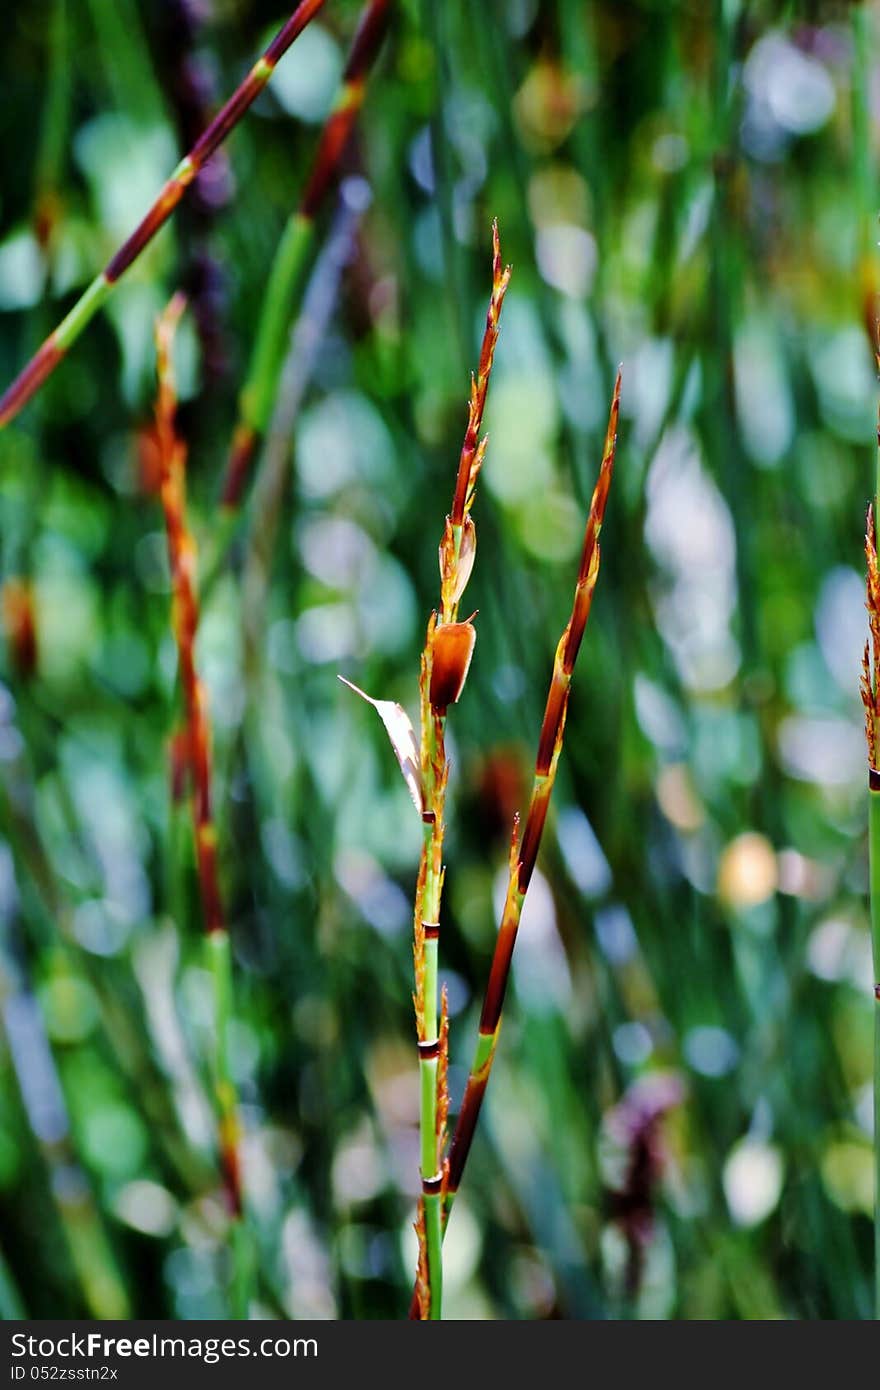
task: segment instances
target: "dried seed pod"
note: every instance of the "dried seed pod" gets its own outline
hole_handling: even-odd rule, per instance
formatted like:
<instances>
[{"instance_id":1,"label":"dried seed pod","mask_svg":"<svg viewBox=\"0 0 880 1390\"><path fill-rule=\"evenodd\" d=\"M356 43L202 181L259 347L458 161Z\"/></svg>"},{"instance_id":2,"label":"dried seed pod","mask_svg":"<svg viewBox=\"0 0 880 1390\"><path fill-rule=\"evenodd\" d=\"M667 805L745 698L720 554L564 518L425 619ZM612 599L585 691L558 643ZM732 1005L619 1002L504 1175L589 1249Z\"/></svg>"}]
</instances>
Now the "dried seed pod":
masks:
<instances>
[{"instance_id":1,"label":"dried seed pod","mask_svg":"<svg viewBox=\"0 0 880 1390\"><path fill-rule=\"evenodd\" d=\"M27 679L35 673L38 660L38 646L36 612L33 586L27 578L9 578L2 587L2 622L9 650L11 661L20 677Z\"/></svg>"},{"instance_id":2,"label":"dried seed pod","mask_svg":"<svg viewBox=\"0 0 880 1390\"><path fill-rule=\"evenodd\" d=\"M447 623L437 627L433 637L430 687L429 696L431 706L438 713L444 712L448 705L458 701L466 679L476 641L476 631L470 619L464 622Z\"/></svg>"},{"instance_id":3,"label":"dried seed pod","mask_svg":"<svg viewBox=\"0 0 880 1390\"><path fill-rule=\"evenodd\" d=\"M141 426L137 431L134 439L138 489L143 496L150 497L159 496L161 488L162 470L161 450L155 424L149 423Z\"/></svg>"}]
</instances>

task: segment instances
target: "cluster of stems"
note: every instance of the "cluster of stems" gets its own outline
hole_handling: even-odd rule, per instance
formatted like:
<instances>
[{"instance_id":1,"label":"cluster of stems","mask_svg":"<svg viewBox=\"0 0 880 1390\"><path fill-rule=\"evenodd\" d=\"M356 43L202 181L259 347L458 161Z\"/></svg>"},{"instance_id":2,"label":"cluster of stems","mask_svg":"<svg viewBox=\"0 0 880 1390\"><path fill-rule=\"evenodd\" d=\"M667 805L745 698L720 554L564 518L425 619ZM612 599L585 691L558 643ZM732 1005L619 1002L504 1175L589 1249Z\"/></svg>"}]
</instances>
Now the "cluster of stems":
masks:
<instances>
[{"instance_id":1,"label":"cluster of stems","mask_svg":"<svg viewBox=\"0 0 880 1390\"><path fill-rule=\"evenodd\" d=\"M315 240L316 219L327 194L333 186L363 102L367 78L378 53L388 25L390 0L369 0L362 11L332 109L323 127L308 179L298 205L286 223L269 274L248 371L239 399L239 420L234 432L222 495L223 504L231 509L239 505L255 453L269 425L286 351L297 292L305 275Z\"/></svg>"},{"instance_id":2,"label":"cluster of stems","mask_svg":"<svg viewBox=\"0 0 880 1390\"><path fill-rule=\"evenodd\" d=\"M217 838L212 807L211 768L211 730L205 691L195 663L195 644L199 615L196 584L196 546L186 515L186 448L175 427L176 395L172 358L173 336L186 302L181 294L175 295L156 324L158 392L155 415L161 474L161 497L167 534L172 587L172 618L185 716L185 726L174 742L190 784L193 828L202 913L214 993L214 1080L219 1132L218 1146L229 1213L234 1222L242 1221L243 1209L237 1098L226 1049L231 1008L231 955L217 872Z\"/></svg>"},{"instance_id":3,"label":"cluster of stems","mask_svg":"<svg viewBox=\"0 0 880 1390\"><path fill-rule=\"evenodd\" d=\"M533 872L548 811L563 739L572 675L590 611L600 563L599 538L612 477L617 435L621 378L617 373L601 465L588 516L571 616L558 643L539 740L530 800L521 838L517 819L511 838L508 887L482 1008L475 1054L451 1144L444 1207L444 1221L448 1215L461 1180L491 1070L500 1027L511 962L524 901Z\"/></svg>"},{"instance_id":4,"label":"cluster of stems","mask_svg":"<svg viewBox=\"0 0 880 1390\"><path fill-rule=\"evenodd\" d=\"M876 525L877 506L880 495L880 421L878 421L878 453L877 476L874 499L867 512L865 547L867 567L867 606L870 636L864 650L860 691L865 710L865 721L868 755L869 874L870 914L874 984L874 1155L875 1317L880 1318L880 567L878 563Z\"/></svg>"},{"instance_id":5,"label":"cluster of stems","mask_svg":"<svg viewBox=\"0 0 880 1390\"><path fill-rule=\"evenodd\" d=\"M326 0L302 0L239 86L174 170L146 215L104 268L89 285L72 308L0 398L0 429L8 424L43 384L63 359L97 311L106 301L119 279L144 250L171 215L200 172L265 87L278 63L293 42L321 8Z\"/></svg>"}]
</instances>

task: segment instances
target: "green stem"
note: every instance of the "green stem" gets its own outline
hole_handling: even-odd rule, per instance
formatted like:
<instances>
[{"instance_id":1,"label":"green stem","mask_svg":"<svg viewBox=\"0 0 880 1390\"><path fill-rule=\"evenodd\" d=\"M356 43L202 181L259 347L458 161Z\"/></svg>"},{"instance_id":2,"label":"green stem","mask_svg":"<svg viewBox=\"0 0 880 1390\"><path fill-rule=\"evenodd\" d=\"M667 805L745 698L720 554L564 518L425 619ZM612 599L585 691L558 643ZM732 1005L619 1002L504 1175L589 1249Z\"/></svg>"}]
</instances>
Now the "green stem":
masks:
<instances>
[{"instance_id":1,"label":"green stem","mask_svg":"<svg viewBox=\"0 0 880 1390\"><path fill-rule=\"evenodd\" d=\"M427 1038L432 1041L437 1038L437 991L438 969L438 942L435 938L425 942L425 1029ZM431 920L437 920L433 916Z\"/></svg>"},{"instance_id":2,"label":"green stem","mask_svg":"<svg viewBox=\"0 0 880 1390\"><path fill-rule=\"evenodd\" d=\"M871 151L869 88L869 78L871 67L871 43L870 24L866 5L858 2L852 9L853 48L852 95L853 150L859 222L858 235L858 251L860 258L868 258L872 252L872 229L874 221L876 200Z\"/></svg>"},{"instance_id":3,"label":"green stem","mask_svg":"<svg viewBox=\"0 0 880 1390\"><path fill-rule=\"evenodd\" d=\"M49 336L0 399L0 429L11 421L55 369L123 274L151 241L173 212L205 163L226 138L268 82L279 60L326 0L302 0L299 5L239 86L168 179L150 209L100 274L88 288L59 328Z\"/></svg>"},{"instance_id":4,"label":"green stem","mask_svg":"<svg viewBox=\"0 0 880 1390\"><path fill-rule=\"evenodd\" d=\"M874 1023L874 1092L875 1200L874 1223L875 1268L875 1319L880 1320L880 998L875 998ZM875 977L880 971L877 946L875 940Z\"/></svg>"},{"instance_id":5,"label":"green stem","mask_svg":"<svg viewBox=\"0 0 880 1390\"><path fill-rule=\"evenodd\" d=\"M43 119L37 165L36 188L36 200L38 219L41 212L40 204L45 198L57 195L67 143L71 90L67 4L67 0L54 0L49 30L49 69L47 79L47 97Z\"/></svg>"},{"instance_id":6,"label":"green stem","mask_svg":"<svg viewBox=\"0 0 880 1390\"><path fill-rule=\"evenodd\" d=\"M430 1299L429 1320L442 1320L442 1255L443 1219L441 1194L438 1192L424 1195L427 1255L429 1274Z\"/></svg>"},{"instance_id":7,"label":"green stem","mask_svg":"<svg viewBox=\"0 0 880 1390\"><path fill-rule=\"evenodd\" d=\"M225 508L235 509L239 506L254 455L269 425L283 367L297 293L307 267L315 239L315 220L327 193L337 180L340 166L364 98L366 78L380 48L387 24L391 0L366 0L333 105L322 131L312 167L296 211L288 218L270 272L257 329L256 342L239 403L239 418L234 432L222 498Z\"/></svg>"},{"instance_id":8,"label":"green stem","mask_svg":"<svg viewBox=\"0 0 880 1390\"><path fill-rule=\"evenodd\" d=\"M228 1113L228 1097L232 1087L228 1058L228 1030L231 1013L231 956L228 932L224 930L212 931L207 937L209 962L213 987L215 1036L214 1041L214 1073L215 1087L221 1114Z\"/></svg>"},{"instance_id":9,"label":"green stem","mask_svg":"<svg viewBox=\"0 0 880 1390\"><path fill-rule=\"evenodd\" d=\"M119 111L130 112L138 125L157 125L163 118L163 104L153 65L143 60L147 50L147 38L139 13L139 6L131 0L88 0L92 26L106 81L113 100ZM99 76L96 72L91 79L94 83Z\"/></svg>"}]
</instances>

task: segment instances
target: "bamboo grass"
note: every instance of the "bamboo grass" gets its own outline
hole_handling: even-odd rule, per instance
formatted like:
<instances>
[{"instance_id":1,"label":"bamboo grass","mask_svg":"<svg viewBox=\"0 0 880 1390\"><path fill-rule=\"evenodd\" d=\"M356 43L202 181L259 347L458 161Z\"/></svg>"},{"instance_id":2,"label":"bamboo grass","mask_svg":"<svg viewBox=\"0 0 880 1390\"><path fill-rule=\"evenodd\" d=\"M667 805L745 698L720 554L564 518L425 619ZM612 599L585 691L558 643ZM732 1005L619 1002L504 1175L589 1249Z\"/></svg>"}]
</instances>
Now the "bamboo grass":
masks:
<instances>
[{"instance_id":1,"label":"bamboo grass","mask_svg":"<svg viewBox=\"0 0 880 1390\"><path fill-rule=\"evenodd\" d=\"M450 1149L448 1178L443 1213L447 1218L460 1184L490 1073L501 1024L503 1006L522 908L535 865L561 753L572 675L590 611L600 563L599 539L614 467L620 399L621 376L618 370L599 475L591 501L571 616L558 644L538 746L531 797L521 841L517 817L511 839L508 888L482 1009L476 1050Z\"/></svg>"},{"instance_id":2,"label":"bamboo grass","mask_svg":"<svg viewBox=\"0 0 880 1390\"><path fill-rule=\"evenodd\" d=\"M185 741L191 788L193 829L208 962L213 987L215 1043L213 1065L218 1124L218 1148L229 1215L233 1226L234 1305L240 1317L246 1305L244 1215L237 1094L229 1063L227 1042L231 1012L231 951L218 880L216 856L216 829L213 818L211 774L211 730L205 692L196 667L194 649L199 617L196 589L196 549L186 515L185 447L175 428L176 396L171 354L174 332L185 307L185 297L176 294L156 323L158 394L156 409L156 430L161 466L161 497L165 517L173 592L173 623L186 716Z\"/></svg>"},{"instance_id":3,"label":"bamboo grass","mask_svg":"<svg viewBox=\"0 0 880 1390\"><path fill-rule=\"evenodd\" d=\"M368 0L361 15L330 115L324 125L306 185L297 208L286 223L268 278L249 367L239 401L239 419L234 432L222 495L223 506L234 509L239 505L255 452L267 430L278 389L297 292L307 268L314 241L317 215L336 177L364 99L367 78L381 46L389 21L389 0Z\"/></svg>"},{"instance_id":4,"label":"bamboo grass","mask_svg":"<svg viewBox=\"0 0 880 1390\"><path fill-rule=\"evenodd\" d=\"M46 102L43 116L33 201L33 221L35 233L47 264L51 258L51 246L61 204L60 186L70 115L71 88L68 47L69 43L69 22L66 0L54 0L49 26L49 65Z\"/></svg>"},{"instance_id":5,"label":"bamboo grass","mask_svg":"<svg viewBox=\"0 0 880 1390\"><path fill-rule=\"evenodd\" d=\"M245 551L242 563L242 628L245 672L252 680L258 667L272 559L291 468L291 443L302 403L313 376L316 359L338 300L343 271L354 255L357 232L371 197L368 183L356 176L343 181L331 226L310 275L282 367L277 397L251 495Z\"/></svg>"},{"instance_id":6,"label":"bamboo grass","mask_svg":"<svg viewBox=\"0 0 880 1390\"><path fill-rule=\"evenodd\" d=\"M209 165L196 178L187 208L181 212L181 239L185 244L180 275L180 287L187 293L200 348L200 385L203 391L226 382L231 366L228 315L228 273L213 244L213 229L233 198L234 190L228 151L224 148L215 152ZM159 34L159 61L161 84L182 146L190 146L208 124L218 102L217 74L205 58L202 46L210 13L210 5L193 5L190 0L165 0Z\"/></svg>"},{"instance_id":7,"label":"bamboo grass","mask_svg":"<svg viewBox=\"0 0 880 1390\"><path fill-rule=\"evenodd\" d=\"M450 1147L442 1196L442 1228L444 1232L463 1175L490 1076L502 1020L502 1012L523 905L535 865L561 753L572 675L588 619L600 564L599 540L613 473L619 415L621 372L617 372L599 475L591 500L571 615L558 644L539 739L532 790L523 835L519 836L519 816L515 819L510 845L508 887L480 1017L477 1043ZM417 1289L410 1307L410 1317L417 1316L419 1293Z\"/></svg>"},{"instance_id":8,"label":"bamboo grass","mask_svg":"<svg viewBox=\"0 0 880 1390\"><path fill-rule=\"evenodd\" d=\"M448 705L457 701L465 681L476 635L471 622L458 622L458 607L472 569L476 550L476 533L470 513L487 441L480 434L499 328L500 313L510 277L510 267L502 268L497 222L493 226L493 284L476 378L472 378L467 427L460 456L452 508L440 544L441 605L429 622L420 675L422 816L424 839L415 900L414 931L415 1000L420 1074L420 1116L422 1195L416 1227L419 1238L418 1300L421 1318L435 1320L442 1316L442 1245L444 1196L447 1174L443 1158L447 1110L448 1020L444 988L438 1017L437 975L441 901L444 876L443 853L445 803L449 769L445 748L445 728Z\"/></svg>"},{"instance_id":9,"label":"bamboo grass","mask_svg":"<svg viewBox=\"0 0 880 1390\"><path fill-rule=\"evenodd\" d=\"M874 1006L873 1109L874 1131L874 1252L875 1260L874 1299L874 1317L880 1321L880 780L877 775L878 757L877 736L878 726L876 713L880 699L880 582L878 571L876 540L876 518L880 500L880 412L878 412L877 444L873 506L869 511L867 530L870 534L870 545L866 537L868 565L868 593L873 662L874 717L869 727L869 871L872 959L874 978ZM873 327L876 336L877 326L874 322Z\"/></svg>"},{"instance_id":10,"label":"bamboo grass","mask_svg":"<svg viewBox=\"0 0 880 1390\"><path fill-rule=\"evenodd\" d=\"M874 1111L874 1180L875 1186L874 1211L875 1289L874 1319L880 1319L880 782L872 766L869 776L869 805L870 911L874 984L874 1084L873 1089Z\"/></svg>"},{"instance_id":11,"label":"bamboo grass","mask_svg":"<svg viewBox=\"0 0 880 1390\"><path fill-rule=\"evenodd\" d=\"M129 237L85 290L71 310L49 336L0 398L0 428L6 426L40 388L66 355L94 315L105 302L120 278L151 241L173 212L207 161L226 138L267 84L276 65L290 46L323 5L326 0L302 0L243 81L169 177L155 202Z\"/></svg>"},{"instance_id":12,"label":"bamboo grass","mask_svg":"<svg viewBox=\"0 0 880 1390\"><path fill-rule=\"evenodd\" d=\"M11 1269L0 1246L0 1317L3 1321L22 1320L27 1316L27 1312Z\"/></svg>"}]
</instances>

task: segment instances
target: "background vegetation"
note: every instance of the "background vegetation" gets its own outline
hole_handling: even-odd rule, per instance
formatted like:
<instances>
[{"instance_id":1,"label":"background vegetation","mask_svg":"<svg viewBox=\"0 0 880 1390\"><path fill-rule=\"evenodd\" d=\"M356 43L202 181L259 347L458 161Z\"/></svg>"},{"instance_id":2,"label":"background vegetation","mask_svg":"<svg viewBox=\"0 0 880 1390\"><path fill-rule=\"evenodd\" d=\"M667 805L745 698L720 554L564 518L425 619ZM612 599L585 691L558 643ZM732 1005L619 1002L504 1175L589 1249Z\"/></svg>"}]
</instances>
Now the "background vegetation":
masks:
<instances>
[{"instance_id":1,"label":"background vegetation","mask_svg":"<svg viewBox=\"0 0 880 1390\"><path fill-rule=\"evenodd\" d=\"M193 523L208 584L197 652L213 719L219 860L234 945L236 1011L229 1044L245 1119L244 1168L259 1271L251 1312L296 1317L398 1317L406 1311L414 1266L418 1086L411 999L411 901L421 833L379 720L336 681L337 672L416 713L418 664L490 283L490 219L514 268L487 410L490 444L477 511L480 547L470 591L480 633L465 694L450 718L452 771L441 975L450 987L452 1111L462 1091L492 947L513 810L524 802L556 637L565 622L618 359L625 365L620 440L597 595L575 684L555 803L525 914L494 1076L446 1246L446 1314L469 1317L868 1317L871 1309L871 973L866 913L865 764L857 681L865 632L861 545L877 417L872 328L880 77L875 6L631 0L404 0L396 9L346 165L347 262L337 291L324 264L325 332L299 382L291 474L266 570L258 559L264 527L231 529L217 499L273 248L299 196L357 16L352 0L329 0L216 162L205 195L185 203L46 387L0 438L0 556L6 638L0 694L0 1294L3 1315L216 1317L229 1308L228 1237L208 1099L211 1009L187 808L172 798L170 740L179 716L168 568L150 428L155 376L152 323L176 287L191 293L178 358ZM0 373L4 385L134 225L206 112L230 92L285 14L267 0L30 0L0 20Z\"/></svg>"}]
</instances>

